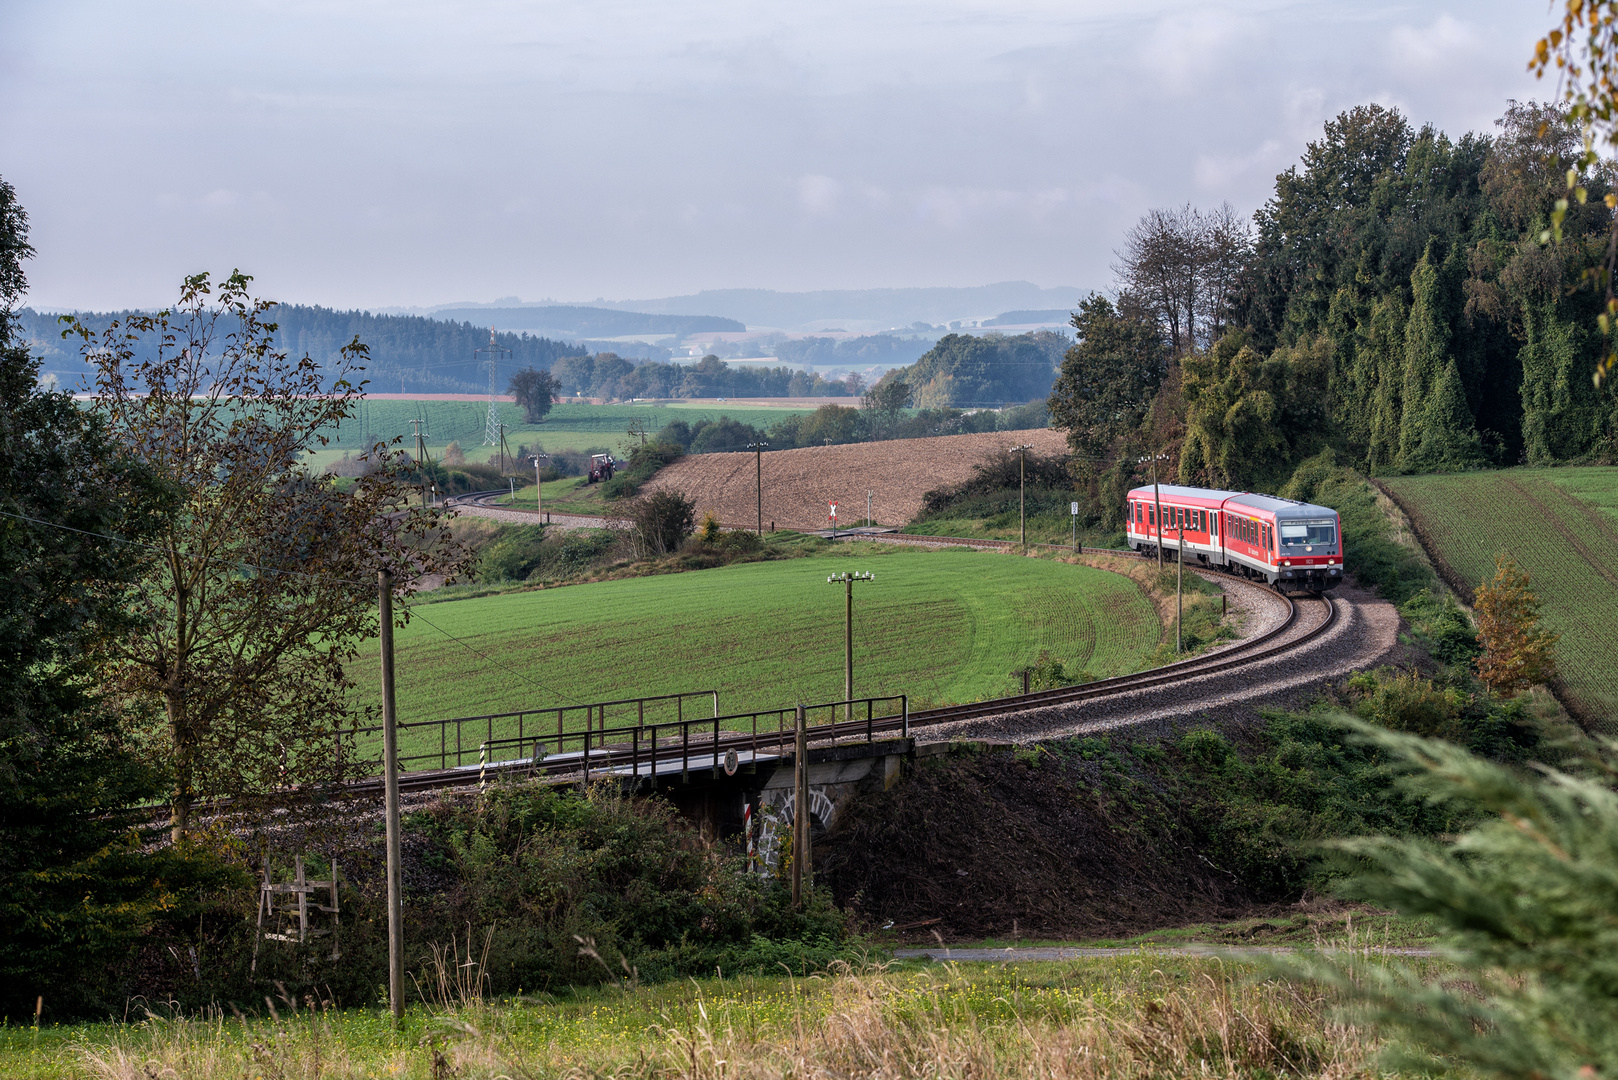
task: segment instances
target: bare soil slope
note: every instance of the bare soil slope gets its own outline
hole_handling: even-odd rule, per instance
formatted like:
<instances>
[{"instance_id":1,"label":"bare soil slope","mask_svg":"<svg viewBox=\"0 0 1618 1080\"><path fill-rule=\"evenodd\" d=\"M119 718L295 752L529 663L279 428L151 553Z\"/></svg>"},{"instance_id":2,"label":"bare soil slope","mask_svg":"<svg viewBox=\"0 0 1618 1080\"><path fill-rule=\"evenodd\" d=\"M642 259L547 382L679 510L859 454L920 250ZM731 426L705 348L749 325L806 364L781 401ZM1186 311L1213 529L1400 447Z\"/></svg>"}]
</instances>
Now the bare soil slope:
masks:
<instances>
[{"instance_id":1,"label":"bare soil slope","mask_svg":"<svg viewBox=\"0 0 1618 1080\"><path fill-rule=\"evenodd\" d=\"M830 836L818 842L813 856L817 877L830 885L838 902L875 927L891 922L901 938L927 942L935 930L946 940L1019 935L1048 938L1126 936L1168 926L1236 918L1273 910L1199 854L1194 828L1170 797L1146 789L1116 790L1095 763L1076 759L1033 763L998 749L983 753L960 752L916 761L900 783L887 792L862 796L842 811Z\"/></svg>"},{"instance_id":2,"label":"bare soil slope","mask_svg":"<svg viewBox=\"0 0 1618 1080\"><path fill-rule=\"evenodd\" d=\"M988 454L1001 454L1016 444L1031 444L1038 455L1054 455L1066 452L1065 435L1051 429L935 437L786 450L765 453L762 460L763 518L781 528L808 530L827 528L828 501L839 501L838 525L849 528L865 523L867 489L872 492L873 517L878 525L904 525L919 513L925 492L964 481ZM698 519L710 511L723 524L749 525L756 520L755 455L749 451L692 455L661 471L647 488L677 490L696 500Z\"/></svg>"}]
</instances>

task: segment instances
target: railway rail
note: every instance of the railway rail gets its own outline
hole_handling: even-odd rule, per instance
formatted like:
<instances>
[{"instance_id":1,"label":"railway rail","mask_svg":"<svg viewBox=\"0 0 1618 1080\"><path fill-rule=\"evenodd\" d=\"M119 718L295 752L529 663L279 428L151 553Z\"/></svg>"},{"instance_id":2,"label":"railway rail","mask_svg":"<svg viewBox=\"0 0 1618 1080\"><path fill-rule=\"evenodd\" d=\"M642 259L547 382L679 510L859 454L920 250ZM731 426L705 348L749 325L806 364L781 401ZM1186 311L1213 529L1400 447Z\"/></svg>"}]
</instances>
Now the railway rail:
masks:
<instances>
[{"instance_id":1,"label":"railway rail","mask_svg":"<svg viewBox=\"0 0 1618 1080\"><path fill-rule=\"evenodd\" d=\"M786 727L787 708L723 717L703 717L647 728L641 725L513 739L492 739L482 747L483 759L478 765L428 770L401 775L402 790L411 791L476 784L506 772L579 780L607 774L636 779L709 769L717 772L732 750L747 764L790 754L791 731ZM1012 713L1099 700L1249 666L1295 652L1330 632L1340 619L1336 601L1322 597L1300 601L1251 582L1239 575L1197 566L1197 572L1251 584L1287 607L1284 620L1266 632L1216 651L1134 674L991 700L911 712L906 698L881 698L823 704L809 708L829 710L830 721L808 726L808 742L820 745L853 739L871 742L896 735L904 738L932 727ZM865 709L864 718L837 720L836 713L854 706ZM380 778L356 782L356 790L381 787ZM1319 617L1310 621L1299 605L1318 606ZM775 730L761 730L759 720L773 716ZM555 740L555 753L542 753L542 743ZM1139 557L1135 552L1105 550L1107 555ZM879 715L877 702L888 702L891 710ZM514 757L496 761L502 750Z\"/></svg>"},{"instance_id":2,"label":"railway rail","mask_svg":"<svg viewBox=\"0 0 1618 1080\"><path fill-rule=\"evenodd\" d=\"M792 710L777 709L725 717L707 717L657 725L649 732L642 726L563 732L550 736L489 740L481 747L483 760L476 766L459 765L401 774L401 790L416 791L481 783L491 775L516 771L562 779L583 779L607 773L635 777L665 775L674 761L685 776L694 768L718 770L729 752L747 755L747 761L788 754L791 736L783 717ZM810 709L829 709L834 717L827 723L809 725L808 741L819 745L854 738L869 741L957 722L1101 699L1254 665L1304 648L1336 626L1340 614L1334 601L1320 597L1304 601L1320 605L1322 615L1300 631L1300 602L1242 575L1199 564L1191 567L1198 573L1250 584L1287 607L1284 620L1264 633L1213 652L1142 672L1031 693L912 712L906 698L858 699L867 712L864 719L837 721L834 713L857 703L826 703ZM967 546L990 550L1012 550L1024 546L1015 541L897 533L861 534L839 538L907 544ZM448 503L487 506L507 489L494 489L453 496ZM1124 558L1150 558L1136 551L1094 547L1080 551ZM1073 545L1036 543L1025 547L1055 552L1071 551ZM889 715L876 715L875 701L899 702ZM357 791L382 787L379 777L355 782ZM760 717L775 716L776 731L759 731ZM517 751L518 760L493 760L489 754ZM542 753L541 744L548 738L556 742L555 753ZM571 740L579 749L565 749Z\"/></svg>"}]
</instances>

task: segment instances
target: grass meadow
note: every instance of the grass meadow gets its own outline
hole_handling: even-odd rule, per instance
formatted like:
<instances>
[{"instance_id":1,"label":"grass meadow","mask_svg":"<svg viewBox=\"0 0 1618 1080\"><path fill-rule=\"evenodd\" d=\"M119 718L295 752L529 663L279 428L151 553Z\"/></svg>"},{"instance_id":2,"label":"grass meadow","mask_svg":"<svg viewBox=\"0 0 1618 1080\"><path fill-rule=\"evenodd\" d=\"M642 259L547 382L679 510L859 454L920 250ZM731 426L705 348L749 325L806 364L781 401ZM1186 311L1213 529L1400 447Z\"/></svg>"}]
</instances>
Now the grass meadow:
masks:
<instances>
[{"instance_id":1,"label":"grass meadow","mask_svg":"<svg viewBox=\"0 0 1618 1080\"><path fill-rule=\"evenodd\" d=\"M1601 717L1608 734L1615 731L1609 718L1618 715L1618 626L1611 609L1618 587L1618 467L1569 467L1407 477L1383 482L1403 507L1451 583L1474 587L1493 576L1495 554L1508 551L1531 576L1531 586L1541 599L1543 621L1562 635L1557 649L1562 695L1572 710L1588 720Z\"/></svg>"},{"instance_id":2,"label":"grass meadow","mask_svg":"<svg viewBox=\"0 0 1618 1080\"><path fill-rule=\"evenodd\" d=\"M1076 669L1104 676L1137 670L1162 639L1153 604L1134 581L1115 573L1051 560L960 550L928 551L856 542L834 554L499 594L415 606L416 619L396 636L397 698L400 721L427 720L697 690L718 689L722 713L841 699L843 688L844 589L825 580L834 571L870 570L876 579L855 585L855 691L858 696L909 694L915 707L977 700L1019 691L1021 677L1011 674L1047 652ZM378 662L375 642L364 648L354 670L363 700L375 703ZM405 731L400 752L413 752Z\"/></svg>"},{"instance_id":3,"label":"grass meadow","mask_svg":"<svg viewBox=\"0 0 1618 1080\"><path fill-rule=\"evenodd\" d=\"M511 403L499 403L499 413L507 428L507 441L514 453L518 444L542 444L547 451L576 450L602 446L617 454L626 454L631 441L628 431L632 422L642 424L649 436L676 419L689 423L724 416L764 428L786 417L813 411L805 407L750 406L733 408L707 403L699 405L639 405L631 403L604 405L557 403L542 424L525 424L521 408ZM487 415L487 401L375 400L362 403L359 414L332 434L328 447L309 456L313 465L323 466L378 441L402 437L401 445L413 451L412 420L420 418L427 420L427 444L432 457L439 459L450 442L458 442L469 460L484 461L496 456L499 448L482 445ZM854 399L826 399L846 404L858 404Z\"/></svg>"},{"instance_id":4,"label":"grass meadow","mask_svg":"<svg viewBox=\"0 0 1618 1080\"><path fill-rule=\"evenodd\" d=\"M247 1077L422 1080L547 1077L726 1078L879 1076L884 1077L1220 1078L1371 1077L1374 1036L1337 1020L1332 997L1318 988L1264 979L1245 962L1147 953L1058 962L1001 964L898 964L808 976L723 977L490 1002L446 980L435 1007L411 1010L396 1033L381 1011L282 1001L194 1018L145 1017L125 1023L0 1030L0 1074L20 1080L139 1080L167 1076L204 1080Z\"/></svg>"}]
</instances>

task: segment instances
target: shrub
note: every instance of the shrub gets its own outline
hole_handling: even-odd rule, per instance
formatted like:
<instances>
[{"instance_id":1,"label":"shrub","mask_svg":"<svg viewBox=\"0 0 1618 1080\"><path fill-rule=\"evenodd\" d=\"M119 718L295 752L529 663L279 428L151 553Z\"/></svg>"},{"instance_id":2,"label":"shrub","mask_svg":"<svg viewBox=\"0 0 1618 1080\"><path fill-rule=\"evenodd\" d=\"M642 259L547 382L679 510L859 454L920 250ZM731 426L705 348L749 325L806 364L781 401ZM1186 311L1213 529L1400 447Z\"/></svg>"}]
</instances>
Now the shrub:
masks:
<instances>
[{"instance_id":1,"label":"shrub","mask_svg":"<svg viewBox=\"0 0 1618 1080\"><path fill-rule=\"evenodd\" d=\"M629 509L638 539L648 554L665 555L678 551L686 538L695 531L695 502L676 491L662 490L637 499Z\"/></svg>"},{"instance_id":2,"label":"shrub","mask_svg":"<svg viewBox=\"0 0 1618 1080\"><path fill-rule=\"evenodd\" d=\"M612 479L602 485L602 495L608 499L619 499L632 497L660 470L683 456L685 452L679 445L659 442L635 447L631 452L628 462L619 468Z\"/></svg>"},{"instance_id":3,"label":"shrub","mask_svg":"<svg viewBox=\"0 0 1618 1080\"><path fill-rule=\"evenodd\" d=\"M1510 695L1529 686L1547 681L1555 674L1554 648L1559 635L1539 625L1539 601L1529 587L1529 577L1507 553L1496 557L1496 575L1479 588L1474 599L1482 651L1476 662L1479 678L1495 692Z\"/></svg>"}]
</instances>

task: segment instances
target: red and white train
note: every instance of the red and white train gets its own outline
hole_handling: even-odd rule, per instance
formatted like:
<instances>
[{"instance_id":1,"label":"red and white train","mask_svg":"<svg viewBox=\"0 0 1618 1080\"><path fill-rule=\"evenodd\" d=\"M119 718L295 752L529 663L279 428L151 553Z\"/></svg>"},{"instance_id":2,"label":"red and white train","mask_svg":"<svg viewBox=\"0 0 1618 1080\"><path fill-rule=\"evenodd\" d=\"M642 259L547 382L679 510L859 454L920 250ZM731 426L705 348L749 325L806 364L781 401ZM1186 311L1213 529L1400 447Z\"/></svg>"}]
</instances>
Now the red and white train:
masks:
<instances>
[{"instance_id":1,"label":"red and white train","mask_svg":"<svg viewBox=\"0 0 1618 1080\"><path fill-rule=\"evenodd\" d=\"M1126 512L1126 531L1130 545L1137 551L1152 554L1159 545L1170 558L1183 546L1184 558L1263 580L1280 590L1319 593L1341 582L1343 570L1340 518L1329 508L1258 494L1167 485L1140 487L1129 491Z\"/></svg>"}]
</instances>

